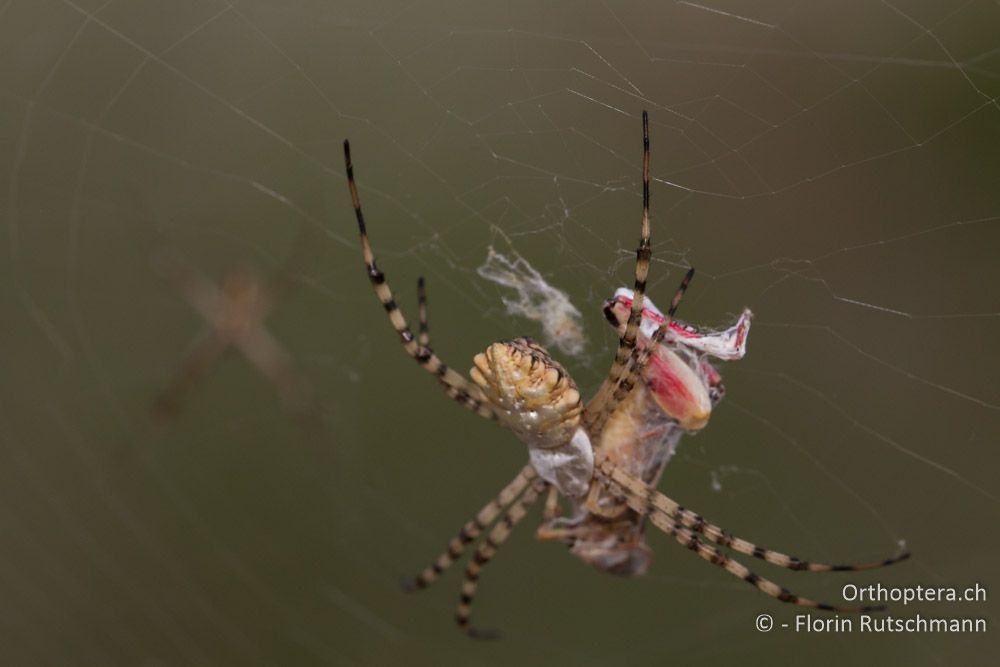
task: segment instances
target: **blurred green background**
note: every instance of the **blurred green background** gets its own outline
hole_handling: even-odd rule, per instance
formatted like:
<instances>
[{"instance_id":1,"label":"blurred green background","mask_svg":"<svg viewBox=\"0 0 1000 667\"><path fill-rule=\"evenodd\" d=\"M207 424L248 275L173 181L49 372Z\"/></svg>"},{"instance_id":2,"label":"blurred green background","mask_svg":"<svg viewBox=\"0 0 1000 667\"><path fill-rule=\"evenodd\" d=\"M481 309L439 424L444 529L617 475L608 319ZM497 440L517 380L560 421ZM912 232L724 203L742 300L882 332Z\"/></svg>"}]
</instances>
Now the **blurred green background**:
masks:
<instances>
[{"instance_id":1,"label":"blurred green background","mask_svg":"<svg viewBox=\"0 0 1000 667\"><path fill-rule=\"evenodd\" d=\"M862 575L813 575L754 567L802 594L838 602L844 582L996 588L1000 485L998 360L1000 251L1000 9L993 2L499 2L11 0L0 3L0 302L0 660L9 665L494 664L793 664L989 664L998 647L994 634L811 635L753 629L758 612L792 623L795 612L692 556L664 535L650 535L656 555L648 577L625 581L590 570L558 545L533 541L533 513L483 576L474 620L504 633L496 643L470 642L452 627L461 568L418 596L400 593L397 577L421 568L527 458L512 436L454 406L401 351L365 278L342 170L341 141L350 136L373 243L405 312L415 317L415 280L427 276L434 348L459 370L493 340L541 332L538 323L510 316L501 301L514 295L476 275L490 245L509 255L508 243L583 312L585 352L561 358L589 396L610 364L614 341L600 315L600 302L630 278L640 210L640 109L651 114L654 236L653 297L665 302L688 264L699 271L681 312L689 322L722 327L745 305L756 312L747 358L722 367L729 393L704 432L685 441L660 487L738 534L812 559L855 560L888 556L905 539L915 558L890 570ZM154 407L206 326L163 267L180 264L219 284L239 272L282 286L267 328L290 356L308 405L291 403L243 357L230 352L166 413ZM895 605L897 615L997 617L996 603Z\"/></svg>"}]
</instances>

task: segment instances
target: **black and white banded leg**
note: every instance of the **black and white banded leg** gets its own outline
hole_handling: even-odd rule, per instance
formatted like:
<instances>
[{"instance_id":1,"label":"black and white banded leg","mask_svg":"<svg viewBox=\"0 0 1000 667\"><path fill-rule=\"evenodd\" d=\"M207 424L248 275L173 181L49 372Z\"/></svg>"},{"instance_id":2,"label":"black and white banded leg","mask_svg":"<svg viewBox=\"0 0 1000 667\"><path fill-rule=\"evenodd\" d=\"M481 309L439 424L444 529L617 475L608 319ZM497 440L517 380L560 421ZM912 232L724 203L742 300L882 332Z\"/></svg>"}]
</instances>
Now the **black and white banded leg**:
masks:
<instances>
[{"instance_id":1,"label":"black and white banded leg","mask_svg":"<svg viewBox=\"0 0 1000 667\"><path fill-rule=\"evenodd\" d=\"M501 490L499 494L478 511L476 515L466 523L455 537L450 540L446 550L439 555L433 563L414 576L403 579L402 584L404 590L413 591L424 589L431 584L458 559L463 555L468 545L473 542L498 519L505 510L520 497L537 478L537 474L531 466L525 466L511 482Z\"/></svg>"},{"instance_id":2,"label":"black and white banded leg","mask_svg":"<svg viewBox=\"0 0 1000 667\"><path fill-rule=\"evenodd\" d=\"M344 141L344 151L348 185L353 207L356 215L366 272L377 297L382 304L393 327L399 335L403 348L419 365L438 379L444 387L448 395L468 409L487 419L495 419L496 415L478 387L443 362L429 347L425 347L417 340L397 304L383 272L379 269L370 243L354 177L349 142Z\"/></svg>"}]
</instances>

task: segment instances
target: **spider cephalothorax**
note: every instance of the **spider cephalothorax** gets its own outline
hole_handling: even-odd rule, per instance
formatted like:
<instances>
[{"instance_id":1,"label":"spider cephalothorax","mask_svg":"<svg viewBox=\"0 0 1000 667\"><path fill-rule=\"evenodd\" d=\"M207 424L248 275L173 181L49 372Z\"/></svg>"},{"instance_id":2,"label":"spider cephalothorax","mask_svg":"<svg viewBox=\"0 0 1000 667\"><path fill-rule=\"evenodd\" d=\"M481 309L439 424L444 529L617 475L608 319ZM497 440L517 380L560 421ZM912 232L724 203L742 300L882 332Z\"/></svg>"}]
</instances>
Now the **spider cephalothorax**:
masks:
<instances>
[{"instance_id":1,"label":"spider cephalothorax","mask_svg":"<svg viewBox=\"0 0 1000 667\"><path fill-rule=\"evenodd\" d=\"M357 221L367 275L406 353L437 378L447 395L467 409L504 425L528 446L531 462L466 524L436 561L404 584L409 591L426 587L459 558L468 544L484 535L467 567L455 621L471 636L484 636L469 625L471 606L482 570L534 502L549 489L540 537L568 542L575 555L607 572L638 575L646 570L650 551L642 536L646 520L699 556L778 600L800 606L848 612L872 611L882 607L843 607L817 602L794 594L754 572L719 548L724 548L796 571L868 570L903 560L908 554L864 564L838 565L810 562L740 539L653 488L682 433L704 428L713 406L723 394L721 378L707 358L735 359L743 356L751 313L745 311L734 326L718 333L705 333L672 320L694 271L689 269L665 314L643 297L651 257L649 205L649 145L647 113L643 112L643 187L642 230L636 256L634 291L619 289L604 312L619 334L618 348L607 377L596 396L581 407L579 392L567 373L542 347L525 338L494 344L476 358L470 381L449 367L431 350L423 280L418 281L420 333L415 337L397 304L383 273L377 268L363 217L347 141L344 146L349 190ZM571 500L574 515L561 519L557 491Z\"/></svg>"}]
</instances>

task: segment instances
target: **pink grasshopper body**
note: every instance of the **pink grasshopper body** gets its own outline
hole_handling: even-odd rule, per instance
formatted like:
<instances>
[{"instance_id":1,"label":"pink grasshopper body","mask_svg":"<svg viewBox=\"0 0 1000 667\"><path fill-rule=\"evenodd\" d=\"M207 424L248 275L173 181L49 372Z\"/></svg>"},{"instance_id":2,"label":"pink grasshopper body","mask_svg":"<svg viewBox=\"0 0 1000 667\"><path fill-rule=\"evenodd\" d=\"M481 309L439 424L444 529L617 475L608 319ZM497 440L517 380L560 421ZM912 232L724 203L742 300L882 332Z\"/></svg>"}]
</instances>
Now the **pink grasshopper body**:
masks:
<instances>
[{"instance_id":1,"label":"pink grasshopper body","mask_svg":"<svg viewBox=\"0 0 1000 667\"><path fill-rule=\"evenodd\" d=\"M603 454L609 463L652 486L656 486L682 435L700 430L707 424L712 409L724 394L722 378L707 358L734 360L743 358L752 314L746 309L733 326L723 331L705 332L673 320L662 343L650 360L643 377L608 420L599 436L592 444L595 452ZM652 553L644 541L644 520L615 496L593 485L591 494L584 500L576 501L574 517L558 517L538 530L539 539L559 539L569 543L573 554L599 569L621 575L631 576L646 573ZM604 306L604 315L621 336L624 331L632 303L633 292L622 287ZM643 348L665 319L664 314L646 297L637 344Z\"/></svg>"}]
</instances>

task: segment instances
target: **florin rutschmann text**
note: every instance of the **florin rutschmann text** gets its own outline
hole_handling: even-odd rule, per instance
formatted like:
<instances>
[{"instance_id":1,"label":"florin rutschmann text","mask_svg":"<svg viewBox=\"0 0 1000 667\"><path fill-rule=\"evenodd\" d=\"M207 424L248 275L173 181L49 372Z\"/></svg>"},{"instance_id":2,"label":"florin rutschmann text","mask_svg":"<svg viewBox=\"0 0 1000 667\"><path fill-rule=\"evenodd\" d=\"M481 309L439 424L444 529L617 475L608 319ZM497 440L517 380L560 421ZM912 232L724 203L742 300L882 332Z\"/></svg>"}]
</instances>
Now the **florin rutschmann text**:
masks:
<instances>
[{"instance_id":1,"label":"florin rutschmann text","mask_svg":"<svg viewBox=\"0 0 1000 667\"><path fill-rule=\"evenodd\" d=\"M957 617L948 618L940 617L929 617L919 614L909 617L900 617L889 614L850 616L817 616L810 614L796 614L793 624L782 624L782 627L790 627L796 632L813 633L850 633L854 632L867 633L986 633L987 623L985 618Z\"/></svg>"}]
</instances>

